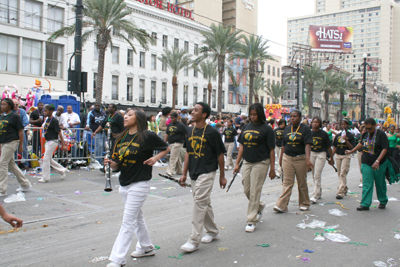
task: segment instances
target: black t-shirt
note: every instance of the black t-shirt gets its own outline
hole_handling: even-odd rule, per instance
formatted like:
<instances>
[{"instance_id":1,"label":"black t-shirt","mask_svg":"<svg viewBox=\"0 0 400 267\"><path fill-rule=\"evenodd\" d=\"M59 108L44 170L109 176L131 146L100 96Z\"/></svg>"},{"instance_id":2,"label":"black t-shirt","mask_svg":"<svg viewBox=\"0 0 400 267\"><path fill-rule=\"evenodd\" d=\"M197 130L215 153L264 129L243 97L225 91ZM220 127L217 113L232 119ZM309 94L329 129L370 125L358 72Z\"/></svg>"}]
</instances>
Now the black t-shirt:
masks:
<instances>
[{"instance_id":1,"label":"black t-shirt","mask_svg":"<svg viewBox=\"0 0 400 267\"><path fill-rule=\"evenodd\" d=\"M104 111L97 112L97 111L93 109L91 113L89 115L89 125L90 129L94 132L100 126L101 126L105 119L106 115Z\"/></svg>"},{"instance_id":2,"label":"black t-shirt","mask_svg":"<svg viewBox=\"0 0 400 267\"><path fill-rule=\"evenodd\" d=\"M312 146L312 138L311 131L309 126L304 124L300 124L300 127L296 127L291 126L286 127L284 131L283 146L285 147L284 149L284 153L289 156L294 157L301 155L305 155L306 151L305 150L306 144L311 144ZM293 127L293 135L292 132L292 127Z\"/></svg>"},{"instance_id":3,"label":"black t-shirt","mask_svg":"<svg viewBox=\"0 0 400 267\"><path fill-rule=\"evenodd\" d=\"M109 114L104 120L101 125L102 128L107 132L109 127L111 126L111 131L113 135L117 134L121 132L125 129L124 124L124 120L123 116L118 113L115 113L115 115L113 114L114 115Z\"/></svg>"},{"instance_id":4,"label":"black t-shirt","mask_svg":"<svg viewBox=\"0 0 400 267\"><path fill-rule=\"evenodd\" d=\"M8 143L15 140L19 140L19 136L18 131L24 128L21 120L20 116L16 114L12 112L6 115L3 113L0 117L0 144Z\"/></svg>"},{"instance_id":5,"label":"black t-shirt","mask_svg":"<svg viewBox=\"0 0 400 267\"><path fill-rule=\"evenodd\" d=\"M33 111L30 115L30 119L34 120L38 120L40 117L41 115L42 117L43 121L45 117L44 114L43 109L40 113L39 110L40 109L37 109ZM41 127L43 122L37 122L32 125L35 127Z\"/></svg>"},{"instance_id":6,"label":"black t-shirt","mask_svg":"<svg viewBox=\"0 0 400 267\"><path fill-rule=\"evenodd\" d=\"M274 130L275 136L275 142L277 147L282 147L283 143L283 139L284 129L279 128L279 127Z\"/></svg>"},{"instance_id":7,"label":"black t-shirt","mask_svg":"<svg viewBox=\"0 0 400 267\"><path fill-rule=\"evenodd\" d=\"M379 156L383 149L389 149L389 143L388 139L386 135L382 130L378 129L376 131L375 142L370 142L369 144L368 139L369 134L365 132L362 136L363 151L362 156L362 163L372 166L374 163L379 157ZM380 161L380 165L381 164L385 162L387 158L387 153L384 158ZM371 141L373 140L373 136L369 137L372 139ZM370 151L371 149L372 154L371 156Z\"/></svg>"},{"instance_id":8,"label":"black t-shirt","mask_svg":"<svg viewBox=\"0 0 400 267\"><path fill-rule=\"evenodd\" d=\"M239 138L239 142L243 145L243 157L246 161L251 162L259 162L270 158L270 149L276 148L275 147L274 132L272 128L266 123L255 124L251 122L246 125L241 134Z\"/></svg>"},{"instance_id":9,"label":"black t-shirt","mask_svg":"<svg viewBox=\"0 0 400 267\"><path fill-rule=\"evenodd\" d=\"M330 146L330 140L328 135L325 131L321 130L317 131L312 131L312 137L313 143L311 146L311 151L316 152L325 152Z\"/></svg>"},{"instance_id":10,"label":"black t-shirt","mask_svg":"<svg viewBox=\"0 0 400 267\"><path fill-rule=\"evenodd\" d=\"M192 127L189 128L187 136L185 140L184 146L189 154L189 172L191 180L196 180L199 175L212 172L218 170L218 156L221 154L226 152L220 133L216 129L209 125L206 125L205 127L200 129Z\"/></svg>"},{"instance_id":11,"label":"black t-shirt","mask_svg":"<svg viewBox=\"0 0 400 267\"><path fill-rule=\"evenodd\" d=\"M168 134L168 142L169 144L178 143L184 143L185 137L187 133L187 129L184 124L179 121L178 121L175 123L170 122L165 133Z\"/></svg>"},{"instance_id":12,"label":"black t-shirt","mask_svg":"<svg viewBox=\"0 0 400 267\"><path fill-rule=\"evenodd\" d=\"M234 137L238 135L237 130L232 127L230 128L226 128L223 133L223 134L225 137L225 143L231 143L235 141L235 138Z\"/></svg>"},{"instance_id":13,"label":"black t-shirt","mask_svg":"<svg viewBox=\"0 0 400 267\"><path fill-rule=\"evenodd\" d=\"M85 128L86 126L87 118L88 114L86 113L82 113L84 112L80 113L80 128Z\"/></svg>"},{"instance_id":14,"label":"black t-shirt","mask_svg":"<svg viewBox=\"0 0 400 267\"><path fill-rule=\"evenodd\" d=\"M44 129L43 130L45 137L45 138L47 141L52 140L58 140L59 132L60 132L60 128L58 120L54 117L50 118L52 119L47 118L45 124L43 125Z\"/></svg>"},{"instance_id":15,"label":"black t-shirt","mask_svg":"<svg viewBox=\"0 0 400 267\"><path fill-rule=\"evenodd\" d=\"M132 183L142 181L146 181L152 179L152 166L143 164L143 162L152 157L153 157L153 150L166 150L168 146L156 133L147 130L145 136L140 145L132 139L136 136L127 134L117 139L113 149L112 160L118 163L121 172L119 179L121 186L126 186Z\"/></svg>"},{"instance_id":16,"label":"black t-shirt","mask_svg":"<svg viewBox=\"0 0 400 267\"><path fill-rule=\"evenodd\" d=\"M343 155L345 155L345 151L347 150L351 150L346 143L341 143L341 135L342 131L335 136L335 138L333 144L334 147L336 147L336 154ZM346 133L348 140L353 147L355 146L355 139L353 134L348 131Z\"/></svg>"}]
</instances>

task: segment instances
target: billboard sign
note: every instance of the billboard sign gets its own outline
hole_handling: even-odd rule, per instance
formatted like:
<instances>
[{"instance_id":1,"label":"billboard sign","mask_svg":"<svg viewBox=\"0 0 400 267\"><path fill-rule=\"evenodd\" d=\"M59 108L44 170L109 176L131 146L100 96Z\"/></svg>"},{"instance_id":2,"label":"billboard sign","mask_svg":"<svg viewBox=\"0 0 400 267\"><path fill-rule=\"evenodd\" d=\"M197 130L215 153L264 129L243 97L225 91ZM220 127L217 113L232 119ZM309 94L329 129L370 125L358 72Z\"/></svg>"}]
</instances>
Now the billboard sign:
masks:
<instances>
[{"instance_id":1,"label":"billboard sign","mask_svg":"<svg viewBox=\"0 0 400 267\"><path fill-rule=\"evenodd\" d=\"M310 25L310 43L312 51L342 52L346 52L348 53L352 52L353 44L353 27L324 26L320 26Z\"/></svg>"}]
</instances>

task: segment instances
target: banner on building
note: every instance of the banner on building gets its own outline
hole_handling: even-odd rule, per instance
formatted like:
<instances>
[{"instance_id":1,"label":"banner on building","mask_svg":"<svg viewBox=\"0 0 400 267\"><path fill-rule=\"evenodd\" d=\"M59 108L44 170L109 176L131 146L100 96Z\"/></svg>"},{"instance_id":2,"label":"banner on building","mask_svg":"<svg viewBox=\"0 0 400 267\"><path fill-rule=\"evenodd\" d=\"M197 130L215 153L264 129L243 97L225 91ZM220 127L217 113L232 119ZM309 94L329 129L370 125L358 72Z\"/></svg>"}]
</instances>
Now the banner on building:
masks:
<instances>
[{"instance_id":1,"label":"banner on building","mask_svg":"<svg viewBox=\"0 0 400 267\"><path fill-rule=\"evenodd\" d=\"M352 52L353 44L353 27L326 26L322 26L310 25L310 43L312 51L342 52L348 53Z\"/></svg>"}]
</instances>

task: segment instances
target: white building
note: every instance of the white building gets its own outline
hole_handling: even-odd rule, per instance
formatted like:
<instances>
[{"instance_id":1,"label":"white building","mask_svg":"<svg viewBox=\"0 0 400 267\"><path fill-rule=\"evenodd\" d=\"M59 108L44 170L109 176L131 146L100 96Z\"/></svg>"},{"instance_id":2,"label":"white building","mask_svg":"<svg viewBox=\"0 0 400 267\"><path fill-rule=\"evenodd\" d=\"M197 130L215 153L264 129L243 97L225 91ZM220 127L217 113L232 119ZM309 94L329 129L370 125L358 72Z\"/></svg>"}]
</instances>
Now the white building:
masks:
<instances>
[{"instance_id":1,"label":"white building","mask_svg":"<svg viewBox=\"0 0 400 267\"><path fill-rule=\"evenodd\" d=\"M208 28L188 18L136 1L131 0L126 2L133 11L131 18L138 27L145 30L157 40L155 45L150 45L148 52L141 48L135 39L133 43L138 53L134 54L129 44L114 37L112 50L109 46L106 52L103 88L103 101L107 103L113 103L157 108L159 104L172 106L172 72L157 59L163 53L163 49L175 46L187 49L189 53L195 57L203 39L201 32L208 30ZM67 82L69 61L74 49L74 37L62 37L49 44L47 40L51 33L63 26L73 24L75 20L75 14L72 10L72 5L64 1L0 0L0 82L0 91L4 91L4 86L17 85L24 96L27 94L27 86L33 87L35 78L39 78L44 88L48 87L44 77L48 78L54 91L67 93ZM207 101L207 82L199 72L190 69L182 71L178 77L177 108L184 106L191 106L198 101ZM83 45L82 71L88 72L88 91L85 95L85 100L94 101L94 89L96 85L98 54L94 40L90 40ZM238 112L240 107L233 105L227 105L228 75L224 75L224 107L229 108L229 112ZM213 81L213 93L217 90L217 81ZM72 68L75 63L72 59ZM217 107L212 105L214 111Z\"/></svg>"}]
</instances>

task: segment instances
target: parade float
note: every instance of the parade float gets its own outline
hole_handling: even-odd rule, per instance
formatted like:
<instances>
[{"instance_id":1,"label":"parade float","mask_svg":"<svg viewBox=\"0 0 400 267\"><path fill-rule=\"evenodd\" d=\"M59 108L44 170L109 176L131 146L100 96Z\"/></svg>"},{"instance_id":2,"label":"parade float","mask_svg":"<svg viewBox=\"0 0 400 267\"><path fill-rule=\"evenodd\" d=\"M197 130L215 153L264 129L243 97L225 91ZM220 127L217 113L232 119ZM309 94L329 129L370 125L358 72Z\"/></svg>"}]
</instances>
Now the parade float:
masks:
<instances>
[{"instance_id":1,"label":"parade float","mask_svg":"<svg viewBox=\"0 0 400 267\"><path fill-rule=\"evenodd\" d=\"M278 120L283 118L286 119L288 118L290 113L290 109L288 108L283 108L281 104L267 104L263 107L265 108L265 114L267 119L268 117L268 120L272 118L273 119Z\"/></svg>"}]
</instances>

